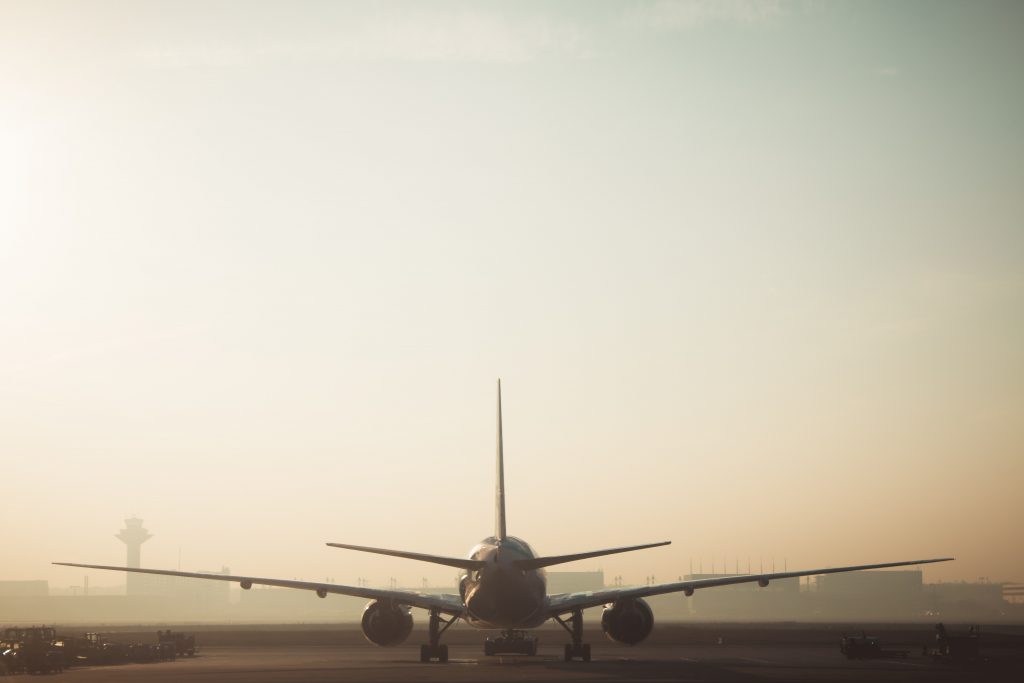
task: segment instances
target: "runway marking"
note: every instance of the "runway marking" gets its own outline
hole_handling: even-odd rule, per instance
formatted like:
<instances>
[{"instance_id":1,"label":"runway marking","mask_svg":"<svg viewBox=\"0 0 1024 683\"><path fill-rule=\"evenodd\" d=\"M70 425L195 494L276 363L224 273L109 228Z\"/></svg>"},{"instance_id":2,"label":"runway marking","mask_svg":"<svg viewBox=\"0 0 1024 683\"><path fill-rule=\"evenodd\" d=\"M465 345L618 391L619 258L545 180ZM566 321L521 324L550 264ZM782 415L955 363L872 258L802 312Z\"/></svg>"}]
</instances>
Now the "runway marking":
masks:
<instances>
[{"instance_id":1,"label":"runway marking","mask_svg":"<svg viewBox=\"0 0 1024 683\"><path fill-rule=\"evenodd\" d=\"M686 662L693 663L699 663L698 660L691 658L684 657L680 657L679 659Z\"/></svg>"}]
</instances>

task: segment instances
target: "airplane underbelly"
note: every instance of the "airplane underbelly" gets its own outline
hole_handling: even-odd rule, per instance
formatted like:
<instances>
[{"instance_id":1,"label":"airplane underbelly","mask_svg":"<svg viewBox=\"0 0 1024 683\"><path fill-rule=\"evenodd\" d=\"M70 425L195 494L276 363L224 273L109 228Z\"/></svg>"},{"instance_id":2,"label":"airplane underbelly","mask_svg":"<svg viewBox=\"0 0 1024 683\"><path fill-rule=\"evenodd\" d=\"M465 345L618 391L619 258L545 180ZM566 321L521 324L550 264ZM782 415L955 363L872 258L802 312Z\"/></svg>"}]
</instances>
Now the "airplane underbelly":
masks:
<instances>
[{"instance_id":1,"label":"airplane underbelly","mask_svg":"<svg viewBox=\"0 0 1024 683\"><path fill-rule=\"evenodd\" d=\"M463 614L463 621L475 628L480 629L531 629L541 626L548 618L539 611L528 619L521 621L503 621L497 622L482 620L469 613Z\"/></svg>"},{"instance_id":2,"label":"airplane underbelly","mask_svg":"<svg viewBox=\"0 0 1024 683\"><path fill-rule=\"evenodd\" d=\"M467 623L478 628L531 628L539 625L546 620L543 610L543 588L539 591L528 581L516 580L496 581L476 584L467 591L466 598L467 614L463 617Z\"/></svg>"}]
</instances>

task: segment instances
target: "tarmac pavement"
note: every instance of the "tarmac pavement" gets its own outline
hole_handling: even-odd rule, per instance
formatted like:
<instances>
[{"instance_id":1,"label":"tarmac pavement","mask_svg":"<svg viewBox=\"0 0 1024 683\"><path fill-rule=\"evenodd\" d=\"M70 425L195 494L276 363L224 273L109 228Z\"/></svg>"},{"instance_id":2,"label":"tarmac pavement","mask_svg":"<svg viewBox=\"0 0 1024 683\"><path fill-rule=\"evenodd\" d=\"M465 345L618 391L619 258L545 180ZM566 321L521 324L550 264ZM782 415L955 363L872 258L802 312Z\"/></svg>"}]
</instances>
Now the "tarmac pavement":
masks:
<instances>
[{"instance_id":1,"label":"tarmac pavement","mask_svg":"<svg viewBox=\"0 0 1024 683\"><path fill-rule=\"evenodd\" d=\"M825 637L809 643L794 642L734 643L729 641L692 644L666 642L665 635L651 643L628 648L587 634L593 648L593 662L563 662L561 652L566 638L553 631L544 631L538 656L482 656L482 633L474 639L463 633L449 644L451 660L446 664L420 662L418 631L404 645L393 648L379 648L350 637L340 638L340 644L302 644L301 631L271 643L251 644L201 645L200 656L167 662L74 668L63 673L64 680L76 683L122 682L143 683L242 683L397 682L406 683L444 681L528 682L625 681L959 681L963 680L1024 681L1024 650L1017 646L1001 647L983 653L985 659L977 665L957 666L923 657L919 646L904 659L849 661L840 654L837 641L829 645Z\"/></svg>"}]
</instances>

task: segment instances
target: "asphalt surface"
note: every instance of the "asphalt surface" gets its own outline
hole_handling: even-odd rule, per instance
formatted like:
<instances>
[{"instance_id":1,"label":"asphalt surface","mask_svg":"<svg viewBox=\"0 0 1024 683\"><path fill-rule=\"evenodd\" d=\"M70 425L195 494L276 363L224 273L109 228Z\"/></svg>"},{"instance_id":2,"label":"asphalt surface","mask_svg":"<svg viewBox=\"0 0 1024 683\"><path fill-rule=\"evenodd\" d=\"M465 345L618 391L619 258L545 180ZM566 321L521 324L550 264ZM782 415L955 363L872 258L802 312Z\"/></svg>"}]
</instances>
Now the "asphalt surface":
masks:
<instances>
[{"instance_id":1,"label":"asphalt surface","mask_svg":"<svg viewBox=\"0 0 1024 683\"><path fill-rule=\"evenodd\" d=\"M921 647L931 637L929 625L915 629L882 631L880 637L888 635L893 648L910 650L906 658L850 662L840 654L834 628L753 627L740 630L713 626L657 629L658 637L633 648L609 642L597 631L586 634L593 648L593 662L563 662L561 655L566 636L554 630L541 631L540 653L535 657L515 656L483 657L482 650L483 633L463 630L449 634L450 661L446 664L419 662L419 645L423 634L418 628L403 646L382 649L364 642L352 628L277 631L261 630L199 632L201 652L197 657L168 662L73 668L62 674L62 679L78 682L234 682L461 681L897 681L1024 680L1024 648L1018 634L1005 639L993 634L994 647L983 648L983 661L972 665L956 665L922 656Z\"/></svg>"}]
</instances>

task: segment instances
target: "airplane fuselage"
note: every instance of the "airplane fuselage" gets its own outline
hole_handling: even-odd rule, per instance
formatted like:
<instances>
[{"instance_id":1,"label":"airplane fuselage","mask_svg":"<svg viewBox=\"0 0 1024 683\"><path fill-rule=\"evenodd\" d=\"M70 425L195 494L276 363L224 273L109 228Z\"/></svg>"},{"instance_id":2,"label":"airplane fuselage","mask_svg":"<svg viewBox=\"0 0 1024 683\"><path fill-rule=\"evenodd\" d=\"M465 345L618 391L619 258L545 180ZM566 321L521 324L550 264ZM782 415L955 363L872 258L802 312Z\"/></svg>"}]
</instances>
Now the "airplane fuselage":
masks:
<instances>
[{"instance_id":1,"label":"airplane fuselage","mask_svg":"<svg viewBox=\"0 0 1024 683\"><path fill-rule=\"evenodd\" d=\"M546 607L547 600L545 571L541 569L520 569L513 563L517 560L530 559L537 557L527 543L515 537L500 539L488 536L470 551L469 558L486 563L479 569L470 571L461 578L459 586L460 593L466 607L466 613L462 616L466 622L477 628L526 629L538 626L548 619Z\"/></svg>"}]
</instances>

